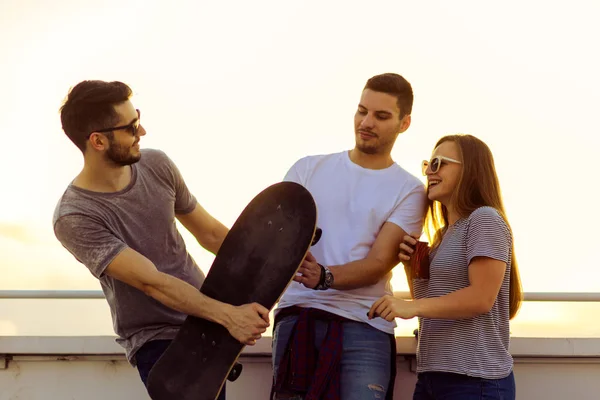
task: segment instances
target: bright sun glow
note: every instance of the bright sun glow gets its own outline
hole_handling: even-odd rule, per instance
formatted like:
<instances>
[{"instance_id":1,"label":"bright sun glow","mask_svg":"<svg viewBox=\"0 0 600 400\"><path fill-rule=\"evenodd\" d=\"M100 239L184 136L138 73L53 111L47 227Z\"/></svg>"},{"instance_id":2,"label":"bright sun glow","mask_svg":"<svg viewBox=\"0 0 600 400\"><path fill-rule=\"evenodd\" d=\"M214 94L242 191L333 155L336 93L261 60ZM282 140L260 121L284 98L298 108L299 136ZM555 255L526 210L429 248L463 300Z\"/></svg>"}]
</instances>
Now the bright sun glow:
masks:
<instances>
[{"instance_id":1,"label":"bright sun glow","mask_svg":"<svg viewBox=\"0 0 600 400\"><path fill-rule=\"evenodd\" d=\"M82 166L82 156L61 131L58 109L69 88L83 79L123 80L134 89L133 103L142 110L142 123L148 132L140 145L162 149L174 159L200 203L229 227L253 195L282 178L295 160L305 155L338 151L353 147L352 118L365 80L381 72L398 72L411 81L415 94L412 127L398 139L393 155L398 163L419 176L421 159L428 158L437 139L448 133L470 133L486 141L494 153L507 210L515 235L517 253L525 291L600 291L600 282L594 248L600 216L593 208L597 148L600 143L597 118L600 101L600 64L596 56L599 2L571 2L568 9L548 3L439 2L435 7L428 3L387 1L220 2L127 0L95 1L55 0L0 1L0 133L4 150L0 162L3 186L0 211L0 289L99 289L97 281L53 238L51 222L56 201ZM524 326L566 316L566 310L554 305L527 305L518 322ZM26 321L28 305L18 311L0 300L0 334L14 334ZM203 270L208 270L213 258L184 233L189 249ZM400 268L394 276L395 290L407 290ZM110 333L109 316L103 308L102 329ZM72 306L69 312L86 310Z\"/></svg>"}]
</instances>

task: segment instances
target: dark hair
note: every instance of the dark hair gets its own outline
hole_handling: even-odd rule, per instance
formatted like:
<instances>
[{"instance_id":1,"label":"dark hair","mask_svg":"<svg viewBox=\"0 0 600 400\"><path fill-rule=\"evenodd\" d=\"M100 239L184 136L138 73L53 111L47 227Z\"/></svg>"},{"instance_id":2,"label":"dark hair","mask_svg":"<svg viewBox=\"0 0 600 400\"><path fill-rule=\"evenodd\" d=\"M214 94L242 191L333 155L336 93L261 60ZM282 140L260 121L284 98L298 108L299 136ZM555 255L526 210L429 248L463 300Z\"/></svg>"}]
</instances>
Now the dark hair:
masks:
<instances>
[{"instance_id":1,"label":"dark hair","mask_svg":"<svg viewBox=\"0 0 600 400\"><path fill-rule=\"evenodd\" d=\"M378 92L386 93L394 96L397 98L397 102L400 112L400 118L411 114L413 103L413 93L411 85L406 79L399 75L394 73L385 73L371 77L367 82L363 90L368 89Z\"/></svg>"},{"instance_id":2,"label":"dark hair","mask_svg":"<svg viewBox=\"0 0 600 400\"><path fill-rule=\"evenodd\" d=\"M461 217L467 217L476 209L483 206L487 206L495 208L503 218L510 229L510 225L507 218L502 198L501 191L492 153L488 146L481 140L471 135L461 134L443 136L436 144L434 148L445 142L454 142L458 147L463 167L459 181L451 199L455 208ZM449 224L447 208L439 202L429 200L427 218L425 226L432 247L436 247L440 244ZM509 316L511 320L520 308L523 297L522 286L513 243L511 254L510 288L509 295L510 299Z\"/></svg>"},{"instance_id":3,"label":"dark hair","mask_svg":"<svg viewBox=\"0 0 600 400\"><path fill-rule=\"evenodd\" d=\"M62 128L67 136L81 151L85 152L88 135L95 130L109 127L119 123L119 116L113 107L126 101L132 96L132 91L128 85L118 81L108 82L97 80L87 80L79 83L70 90L60 110Z\"/></svg>"}]
</instances>

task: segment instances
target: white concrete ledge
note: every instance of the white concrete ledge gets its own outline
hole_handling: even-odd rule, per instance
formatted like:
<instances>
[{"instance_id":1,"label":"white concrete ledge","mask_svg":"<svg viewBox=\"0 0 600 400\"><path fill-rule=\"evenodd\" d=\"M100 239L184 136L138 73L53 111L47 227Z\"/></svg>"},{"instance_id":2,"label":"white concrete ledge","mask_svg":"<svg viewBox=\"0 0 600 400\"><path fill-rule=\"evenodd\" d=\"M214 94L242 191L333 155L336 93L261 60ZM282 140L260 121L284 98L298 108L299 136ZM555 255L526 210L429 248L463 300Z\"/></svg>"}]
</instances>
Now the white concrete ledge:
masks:
<instances>
[{"instance_id":1,"label":"white concrete ledge","mask_svg":"<svg viewBox=\"0 0 600 400\"><path fill-rule=\"evenodd\" d=\"M110 356L122 357L124 353L122 348L115 341L115 336L0 336L0 355L13 355L31 356L35 355ZM514 357L560 357L571 358L600 357L600 338L546 338L512 337L511 342L511 352ZM264 337L254 346L247 346L241 355L251 357L261 356L266 357L271 355L271 337ZM396 338L398 355L413 356L416 351L416 341L414 337L400 336Z\"/></svg>"}]
</instances>

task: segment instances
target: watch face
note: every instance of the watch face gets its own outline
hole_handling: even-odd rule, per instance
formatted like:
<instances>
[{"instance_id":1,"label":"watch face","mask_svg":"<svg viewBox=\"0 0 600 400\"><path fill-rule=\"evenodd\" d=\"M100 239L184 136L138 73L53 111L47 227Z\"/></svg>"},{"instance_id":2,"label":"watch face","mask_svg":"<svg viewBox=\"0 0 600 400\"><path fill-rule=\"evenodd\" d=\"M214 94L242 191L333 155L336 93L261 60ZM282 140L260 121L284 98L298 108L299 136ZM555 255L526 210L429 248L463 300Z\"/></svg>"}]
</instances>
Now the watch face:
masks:
<instances>
[{"instance_id":1,"label":"watch face","mask_svg":"<svg viewBox=\"0 0 600 400\"><path fill-rule=\"evenodd\" d=\"M327 271L325 281L327 286L330 287L333 283L333 276L331 272Z\"/></svg>"}]
</instances>

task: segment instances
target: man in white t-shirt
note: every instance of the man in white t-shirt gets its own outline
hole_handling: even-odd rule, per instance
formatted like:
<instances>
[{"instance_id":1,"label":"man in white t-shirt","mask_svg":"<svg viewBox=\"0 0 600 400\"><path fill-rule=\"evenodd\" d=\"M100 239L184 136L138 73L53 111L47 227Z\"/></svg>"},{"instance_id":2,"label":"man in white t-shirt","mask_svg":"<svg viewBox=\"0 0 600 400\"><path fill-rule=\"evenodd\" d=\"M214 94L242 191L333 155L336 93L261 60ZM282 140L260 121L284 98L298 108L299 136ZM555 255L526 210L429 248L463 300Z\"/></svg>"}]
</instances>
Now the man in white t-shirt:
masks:
<instances>
[{"instance_id":1,"label":"man in white t-shirt","mask_svg":"<svg viewBox=\"0 0 600 400\"><path fill-rule=\"evenodd\" d=\"M331 154L305 157L294 163L284 179L302 184L312 193L318 207L318 225L323 231L320 241L312 248L295 279L281 298L275 313L276 320L273 338L273 399L327 398L348 400L392 397L395 374L395 358L394 323L380 318L369 320L367 313L374 301L386 294L392 294L391 271L398 264L397 252L404 234L421 234L426 206L426 196L423 183L392 160L391 151L398 136L410 127L413 98L412 86L400 75L387 73L370 78L364 87L355 116L355 146L352 150Z\"/></svg>"}]
</instances>

